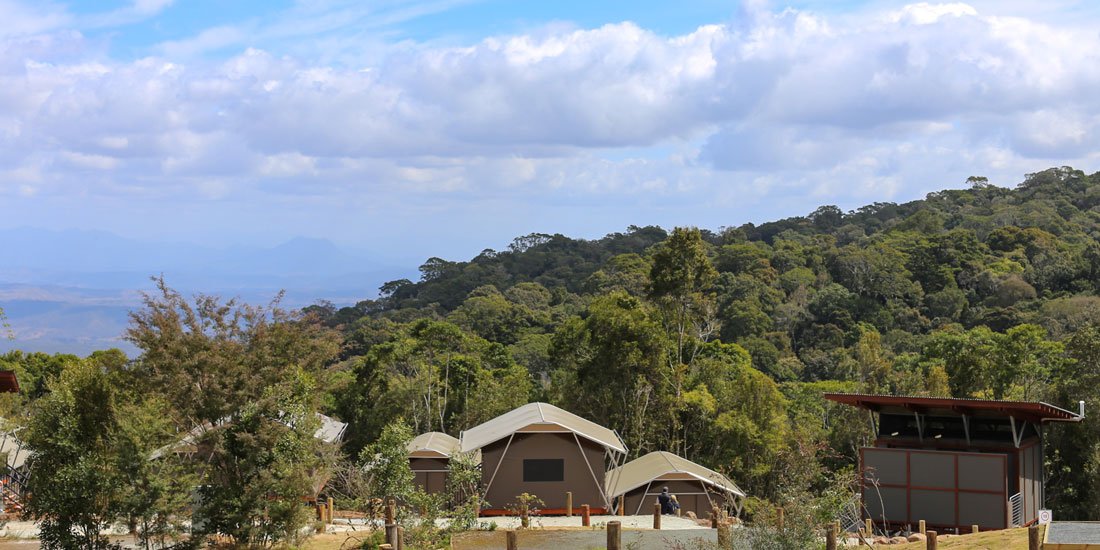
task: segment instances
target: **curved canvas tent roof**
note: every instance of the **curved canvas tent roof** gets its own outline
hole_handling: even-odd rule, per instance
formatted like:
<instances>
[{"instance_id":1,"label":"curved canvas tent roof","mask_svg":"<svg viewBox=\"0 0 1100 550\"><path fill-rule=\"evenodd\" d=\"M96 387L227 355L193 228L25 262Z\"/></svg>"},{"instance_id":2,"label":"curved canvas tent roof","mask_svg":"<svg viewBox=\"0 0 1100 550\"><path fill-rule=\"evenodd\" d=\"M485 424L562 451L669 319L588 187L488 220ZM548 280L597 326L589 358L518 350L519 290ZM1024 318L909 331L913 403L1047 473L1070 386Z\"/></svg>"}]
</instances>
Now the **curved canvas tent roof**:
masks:
<instances>
[{"instance_id":1,"label":"curved canvas tent roof","mask_svg":"<svg viewBox=\"0 0 1100 550\"><path fill-rule=\"evenodd\" d=\"M19 428L13 428L7 425L6 419L0 417L0 449L0 453L7 453L6 460L7 466L12 470L17 470L23 467L30 453L16 434Z\"/></svg>"},{"instance_id":2,"label":"curved canvas tent roof","mask_svg":"<svg viewBox=\"0 0 1100 550\"><path fill-rule=\"evenodd\" d=\"M626 446L614 431L550 404L536 402L524 405L479 425L462 432L460 450L464 452L480 449L492 443L508 437L514 433L524 431L546 431L546 427L557 427L594 442L606 448L626 454Z\"/></svg>"},{"instance_id":3,"label":"curved canvas tent roof","mask_svg":"<svg viewBox=\"0 0 1100 550\"><path fill-rule=\"evenodd\" d=\"M441 457L448 458L458 451L460 446L460 440L445 433L439 432L429 432L419 435L414 438L408 443L407 447L410 457Z\"/></svg>"},{"instance_id":4,"label":"curved canvas tent roof","mask_svg":"<svg viewBox=\"0 0 1100 550\"><path fill-rule=\"evenodd\" d=\"M669 474L676 474L696 479L723 491L742 497L746 496L744 492L726 476L671 453L656 450L609 472L606 477L607 494L613 498L631 491Z\"/></svg>"}]
</instances>

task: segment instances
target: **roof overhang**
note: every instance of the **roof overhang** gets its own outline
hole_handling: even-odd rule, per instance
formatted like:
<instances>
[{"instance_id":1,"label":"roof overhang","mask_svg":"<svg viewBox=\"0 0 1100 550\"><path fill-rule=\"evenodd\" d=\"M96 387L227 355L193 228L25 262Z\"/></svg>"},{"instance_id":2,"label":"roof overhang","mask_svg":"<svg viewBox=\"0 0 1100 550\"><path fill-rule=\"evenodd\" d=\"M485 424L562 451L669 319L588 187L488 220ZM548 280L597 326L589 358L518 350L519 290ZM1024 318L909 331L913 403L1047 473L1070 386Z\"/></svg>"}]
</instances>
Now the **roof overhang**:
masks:
<instances>
[{"instance_id":1,"label":"roof overhang","mask_svg":"<svg viewBox=\"0 0 1100 550\"><path fill-rule=\"evenodd\" d=\"M824 393L824 399L871 411L888 414L919 414L931 416L962 416L996 418L1013 418L1037 423L1048 422L1079 422L1083 417L1070 411L1042 402L1011 401L955 398L837 393Z\"/></svg>"}]
</instances>

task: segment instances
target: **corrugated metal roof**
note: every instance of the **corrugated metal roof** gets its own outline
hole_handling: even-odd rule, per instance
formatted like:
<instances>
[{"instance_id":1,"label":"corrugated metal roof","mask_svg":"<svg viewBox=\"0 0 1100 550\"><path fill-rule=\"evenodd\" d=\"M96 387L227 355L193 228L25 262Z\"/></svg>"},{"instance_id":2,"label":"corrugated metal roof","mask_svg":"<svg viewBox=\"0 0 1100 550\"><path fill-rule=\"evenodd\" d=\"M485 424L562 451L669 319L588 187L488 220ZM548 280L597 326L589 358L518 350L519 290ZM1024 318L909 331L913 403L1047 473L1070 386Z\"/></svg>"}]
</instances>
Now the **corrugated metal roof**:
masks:
<instances>
[{"instance_id":1,"label":"corrugated metal roof","mask_svg":"<svg viewBox=\"0 0 1100 550\"><path fill-rule=\"evenodd\" d=\"M902 396L844 393L824 393L824 398L832 401L866 409L878 411L886 410L891 411L910 412L917 411L923 414L936 414L946 416L967 415L999 416L1006 417L1011 416L1036 421L1078 421L1082 418L1076 413L1042 402L1034 402L917 396Z\"/></svg>"},{"instance_id":2,"label":"corrugated metal roof","mask_svg":"<svg viewBox=\"0 0 1100 550\"><path fill-rule=\"evenodd\" d=\"M728 477L674 454L662 451L656 451L645 455L607 473L605 477L608 495L613 498L643 486L663 476L670 474L686 474L719 489L744 497L745 493L733 482Z\"/></svg>"},{"instance_id":3,"label":"corrugated metal roof","mask_svg":"<svg viewBox=\"0 0 1100 550\"><path fill-rule=\"evenodd\" d=\"M476 450L494 442L508 437L512 434L532 425L555 425L618 452L626 453L625 445L614 431L552 405L544 403L529 403L460 433L461 452Z\"/></svg>"},{"instance_id":4,"label":"corrugated metal roof","mask_svg":"<svg viewBox=\"0 0 1100 550\"><path fill-rule=\"evenodd\" d=\"M15 470L23 467L30 453L20 439L15 435L19 428L14 428L9 426L6 419L0 417L0 453L7 453L7 465L10 469Z\"/></svg>"},{"instance_id":5,"label":"corrugated metal roof","mask_svg":"<svg viewBox=\"0 0 1100 550\"><path fill-rule=\"evenodd\" d=\"M459 450L460 444L460 440L445 433L439 432L428 432L419 435L414 438L408 443L407 447L409 454L425 451L429 451L437 453L445 457L449 457Z\"/></svg>"}]
</instances>

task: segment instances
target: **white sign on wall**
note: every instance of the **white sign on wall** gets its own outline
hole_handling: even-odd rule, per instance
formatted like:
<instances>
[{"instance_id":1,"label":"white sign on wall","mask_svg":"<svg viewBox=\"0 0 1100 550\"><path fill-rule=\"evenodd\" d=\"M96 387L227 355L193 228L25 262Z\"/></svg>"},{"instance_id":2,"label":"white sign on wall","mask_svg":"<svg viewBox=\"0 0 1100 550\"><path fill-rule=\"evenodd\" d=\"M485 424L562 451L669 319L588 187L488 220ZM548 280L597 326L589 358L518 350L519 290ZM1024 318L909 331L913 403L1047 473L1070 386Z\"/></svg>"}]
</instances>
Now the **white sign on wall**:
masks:
<instances>
[{"instance_id":1,"label":"white sign on wall","mask_svg":"<svg viewBox=\"0 0 1100 550\"><path fill-rule=\"evenodd\" d=\"M1038 512L1038 523L1042 525L1050 524L1052 521L1052 511L1048 509L1040 509Z\"/></svg>"}]
</instances>

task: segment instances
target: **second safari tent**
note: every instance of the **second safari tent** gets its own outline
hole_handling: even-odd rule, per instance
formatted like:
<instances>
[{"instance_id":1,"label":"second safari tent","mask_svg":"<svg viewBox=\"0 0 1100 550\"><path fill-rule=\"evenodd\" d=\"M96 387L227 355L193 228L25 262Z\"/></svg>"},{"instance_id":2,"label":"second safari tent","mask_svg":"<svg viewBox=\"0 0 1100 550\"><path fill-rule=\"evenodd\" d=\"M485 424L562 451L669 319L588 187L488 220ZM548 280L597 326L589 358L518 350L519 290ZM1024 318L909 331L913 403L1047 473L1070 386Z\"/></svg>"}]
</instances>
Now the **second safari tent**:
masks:
<instances>
[{"instance_id":1,"label":"second safari tent","mask_svg":"<svg viewBox=\"0 0 1100 550\"><path fill-rule=\"evenodd\" d=\"M692 512L703 518L715 507L738 515L745 493L726 476L671 453L656 450L609 472L607 476L607 493L617 503L620 496L625 495L624 501L626 514L645 514L651 511L663 487L669 487L670 493L676 496L683 513Z\"/></svg>"}]
</instances>

